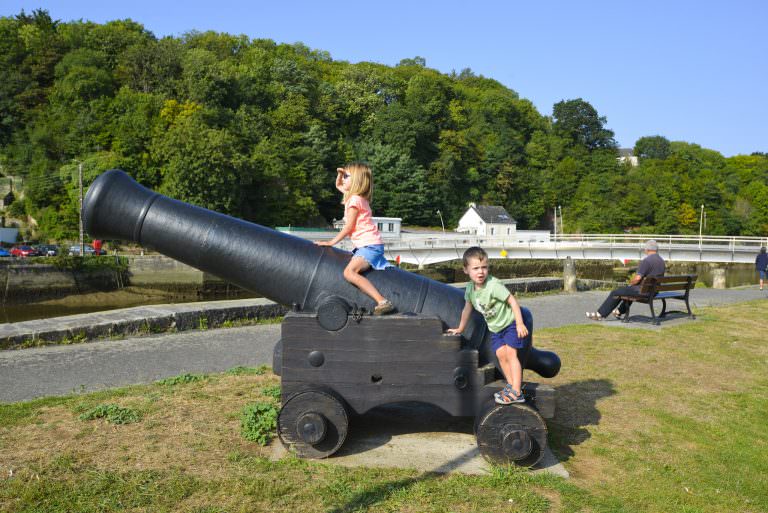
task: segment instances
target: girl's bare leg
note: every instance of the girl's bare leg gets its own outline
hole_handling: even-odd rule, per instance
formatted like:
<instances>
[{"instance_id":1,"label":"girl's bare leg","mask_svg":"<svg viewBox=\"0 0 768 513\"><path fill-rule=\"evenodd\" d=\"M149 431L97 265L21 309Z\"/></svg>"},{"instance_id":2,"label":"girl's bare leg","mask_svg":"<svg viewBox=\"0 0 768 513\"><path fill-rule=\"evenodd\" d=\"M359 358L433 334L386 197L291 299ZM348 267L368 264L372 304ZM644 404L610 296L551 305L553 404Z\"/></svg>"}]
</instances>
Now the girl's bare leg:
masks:
<instances>
[{"instance_id":1,"label":"girl's bare leg","mask_svg":"<svg viewBox=\"0 0 768 513\"><path fill-rule=\"evenodd\" d=\"M353 257L347 266L344 271L344 278L362 291L376 301L377 304L385 300L385 299L368 279L360 274L370 268L370 264L362 257Z\"/></svg>"}]
</instances>

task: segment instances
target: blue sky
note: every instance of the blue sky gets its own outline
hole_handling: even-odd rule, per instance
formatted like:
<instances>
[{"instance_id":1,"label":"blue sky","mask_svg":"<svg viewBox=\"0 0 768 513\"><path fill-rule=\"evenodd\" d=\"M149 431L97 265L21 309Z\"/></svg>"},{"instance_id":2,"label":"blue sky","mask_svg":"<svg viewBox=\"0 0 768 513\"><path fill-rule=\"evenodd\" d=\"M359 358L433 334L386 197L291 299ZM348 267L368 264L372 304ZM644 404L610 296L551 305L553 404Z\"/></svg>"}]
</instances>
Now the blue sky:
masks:
<instances>
[{"instance_id":1,"label":"blue sky","mask_svg":"<svg viewBox=\"0 0 768 513\"><path fill-rule=\"evenodd\" d=\"M563 99L584 98L598 110L622 147L630 147L643 135L662 135L672 140L688 141L730 156L768 149L768 2L756 0L733 0L729 2L709 0L584 1L519 1L390 0L386 2L274 0L270 2L234 0L172 2L140 0L121 2L81 0L0 0L0 15L9 16L39 8L47 9L54 18L64 21L83 19L98 22L127 18L140 22L157 36L178 36L190 30L211 30L290 43L301 41L309 47L328 51L335 60L377 62L394 66L403 58L423 56L429 67L445 72L467 68L497 80L533 102L542 114L551 115L553 104Z\"/></svg>"}]
</instances>

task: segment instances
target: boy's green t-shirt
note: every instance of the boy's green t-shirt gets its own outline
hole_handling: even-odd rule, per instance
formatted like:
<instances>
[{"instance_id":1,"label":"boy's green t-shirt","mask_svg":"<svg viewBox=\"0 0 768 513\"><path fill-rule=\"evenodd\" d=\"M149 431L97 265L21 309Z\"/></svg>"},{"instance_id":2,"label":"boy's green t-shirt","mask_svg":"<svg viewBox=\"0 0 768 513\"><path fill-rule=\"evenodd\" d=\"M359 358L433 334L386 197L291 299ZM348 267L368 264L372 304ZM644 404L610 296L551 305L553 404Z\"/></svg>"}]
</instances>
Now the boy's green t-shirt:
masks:
<instances>
[{"instance_id":1,"label":"boy's green t-shirt","mask_svg":"<svg viewBox=\"0 0 768 513\"><path fill-rule=\"evenodd\" d=\"M476 289L473 282L468 283L465 292L465 299L471 303L475 309L483 315L490 331L496 333L501 331L508 326L515 320L514 313L512 309L507 301L510 293L501 281L489 275L482 289Z\"/></svg>"}]
</instances>

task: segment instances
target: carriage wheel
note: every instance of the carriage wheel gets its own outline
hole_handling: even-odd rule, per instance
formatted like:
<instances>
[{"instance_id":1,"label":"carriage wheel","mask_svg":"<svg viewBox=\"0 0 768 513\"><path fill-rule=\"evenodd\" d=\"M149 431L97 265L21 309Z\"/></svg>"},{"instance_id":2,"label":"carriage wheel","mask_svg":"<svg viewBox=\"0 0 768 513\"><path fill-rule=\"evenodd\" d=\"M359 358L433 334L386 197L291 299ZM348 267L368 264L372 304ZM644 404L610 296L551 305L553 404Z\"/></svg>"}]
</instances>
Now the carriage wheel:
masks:
<instances>
[{"instance_id":1,"label":"carriage wheel","mask_svg":"<svg viewBox=\"0 0 768 513\"><path fill-rule=\"evenodd\" d=\"M496 464L514 464L520 466L529 467L535 465L541 458L547 443L547 428L543 419L532 407L516 403L507 405L489 404L477 417L475 430L479 452L489 461Z\"/></svg>"},{"instance_id":2,"label":"carriage wheel","mask_svg":"<svg viewBox=\"0 0 768 513\"><path fill-rule=\"evenodd\" d=\"M280 411L278 419L278 434L281 441L289 450L293 450L298 456L303 458L318 459L325 458L335 453L342 446L348 431L348 417L344 405L335 397L325 392L319 391L308 391L298 393L288 398Z\"/></svg>"}]
</instances>

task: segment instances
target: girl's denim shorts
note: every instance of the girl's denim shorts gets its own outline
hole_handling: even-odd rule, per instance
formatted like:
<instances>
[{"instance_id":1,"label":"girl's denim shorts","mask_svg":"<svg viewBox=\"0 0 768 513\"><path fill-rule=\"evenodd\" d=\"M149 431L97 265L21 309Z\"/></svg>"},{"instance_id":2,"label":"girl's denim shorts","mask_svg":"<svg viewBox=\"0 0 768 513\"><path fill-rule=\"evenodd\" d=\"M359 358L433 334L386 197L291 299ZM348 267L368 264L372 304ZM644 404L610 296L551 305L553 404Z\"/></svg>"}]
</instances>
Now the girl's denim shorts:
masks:
<instances>
[{"instance_id":1,"label":"girl's denim shorts","mask_svg":"<svg viewBox=\"0 0 768 513\"><path fill-rule=\"evenodd\" d=\"M374 270L382 270L393 266L384 257L384 244L378 244L376 245L370 245L354 249L352 253L354 258L355 256L364 258L371 266Z\"/></svg>"}]
</instances>

